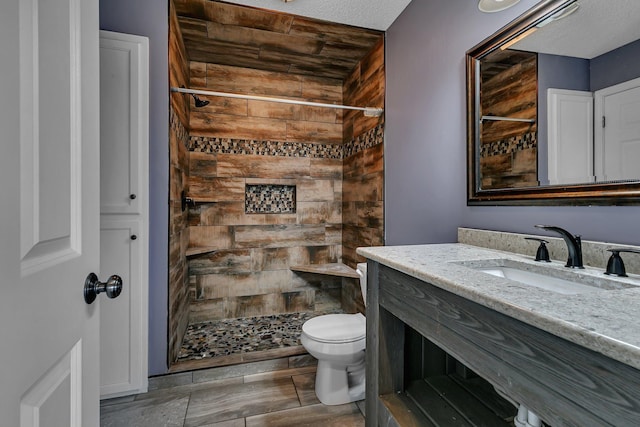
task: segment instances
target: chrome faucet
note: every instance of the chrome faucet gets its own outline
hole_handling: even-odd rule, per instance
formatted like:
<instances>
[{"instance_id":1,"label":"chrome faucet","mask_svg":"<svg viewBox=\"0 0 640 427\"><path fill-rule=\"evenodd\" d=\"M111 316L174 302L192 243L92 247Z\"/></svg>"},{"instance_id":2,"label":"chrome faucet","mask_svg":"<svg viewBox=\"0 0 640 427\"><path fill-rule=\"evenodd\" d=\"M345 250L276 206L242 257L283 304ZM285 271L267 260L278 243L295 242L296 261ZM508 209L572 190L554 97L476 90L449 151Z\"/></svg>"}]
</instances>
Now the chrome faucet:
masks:
<instances>
[{"instance_id":1,"label":"chrome faucet","mask_svg":"<svg viewBox=\"0 0 640 427\"><path fill-rule=\"evenodd\" d=\"M566 266L567 267L584 269L582 257L581 237L578 235L574 236L566 230L559 227L546 225L535 225L536 228L539 228L554 232L560 235L564 240L568 249L568 258Z\"/></svg>"}]
</instances>

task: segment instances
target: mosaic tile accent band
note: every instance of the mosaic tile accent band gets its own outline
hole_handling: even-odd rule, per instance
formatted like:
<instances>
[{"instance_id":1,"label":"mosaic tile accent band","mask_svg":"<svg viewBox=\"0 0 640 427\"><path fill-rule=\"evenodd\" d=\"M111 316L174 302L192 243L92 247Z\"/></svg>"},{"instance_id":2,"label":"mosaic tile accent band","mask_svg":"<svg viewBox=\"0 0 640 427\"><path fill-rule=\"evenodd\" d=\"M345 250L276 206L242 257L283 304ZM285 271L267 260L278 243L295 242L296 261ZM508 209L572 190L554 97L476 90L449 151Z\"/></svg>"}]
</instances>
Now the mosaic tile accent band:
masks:
<instances>
[{"instance_id":1,"label":"mosaic tile accent band","mask_svg":"<svg viewBox=\"0 0 640 427\"><path fill-rule=\"evenodd\" d=\"M254 213L284 214L296 212L296 185L274 185L270 184L262 185L255 185L247 184L245 187L245 213L249 214Z\"/></svg>"},{"instance_id":2,"label":"mosaic tile accent band","mask_svg":"<svg viewBox=\"0 0 640 427\"><path fill-rule=\"evenodd\" d=\"M252 140L225 138L194 136L190 137L189 151L212 153L274 156L293 157L305 157L338 159L342 159L342 146L338 144L319 144L295 142L269 141Z\"/></svg>"},{"instance_id":3,"label":"mosaic tile accent band","mask_svg":"<svg viewBox=\"0 0 640 427\"><path fill-rule=\"evenodd\" d=\"M530 132L525 134L516 136L503 140L481 145L480 150L480 158L512 153L526 149L537 147L537 132Z\"/></svg>"},{"instance_id":4,"label":"mosaic tile accent band","mask_svg":"<svg viewBox=\"0 0 640 427\"><path fill-rule=\"evenodd\" d=\"M359 152L377 145L384 142L384 124L379 124L379 125L353 139L348 143L344 145L344 149L343 158L347 158L358 153Z\"/></svg>"},{"instance_id":5,"label":"mosaic tile accent band","mask_svg":"<svg viewBox=\"0 0 640 427\"><path fill-rule=\"evenodd\" d=\"M238 139L201 136L190 136L188 147L189 151L209 153L237 154L294 157L303 157L337 159L346 158L370 147L383 143L384 137L384 126L381 124L355 138L347 144L318 144L312 143Z\"/></svg>"},{"instance_id":6,"label":"mosaic tile accent band","mask_svg":"<svg viewBox=\"0 0 640 427\"><path fill-rule=\"evenodd\" d=\"M170 106L170 128L174 131L178 138L184 145L189 150L189 136L188 132L182 123L179 119L172 106Z\"/></svg>"}]
</instances>

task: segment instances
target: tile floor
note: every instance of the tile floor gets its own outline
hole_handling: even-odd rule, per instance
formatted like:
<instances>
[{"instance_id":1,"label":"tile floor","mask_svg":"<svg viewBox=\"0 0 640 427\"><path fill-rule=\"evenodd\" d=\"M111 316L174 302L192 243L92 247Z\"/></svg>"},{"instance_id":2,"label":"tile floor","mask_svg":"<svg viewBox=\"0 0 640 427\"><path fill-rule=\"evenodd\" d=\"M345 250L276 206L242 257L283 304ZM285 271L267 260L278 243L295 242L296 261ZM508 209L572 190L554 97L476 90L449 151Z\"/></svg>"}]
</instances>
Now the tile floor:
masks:
<instances>
[{"instance_id":1,"label":"tile floor","mask_svg":"<svg viewBox=\"0 0 640 427\"><path fill-rule=\"evenodd\" d=\"M101 427L188 427L195 426L218 427L286 427L300 426L313 427L364 427L364 402L335 406L324 406L317 400L314 390L315 382L316 360L307 354L270 360L180 373L149 379L149 393L101 401Z\"/></svg>"},{"instance_id":2,"label":"tile floor","mask_svg":"<svg viewBox=\"0 0 640 427\"><path fill-rule=\"evenodd\" d=\"M308 312L299 312L265 316L219 320L189 324L184 336L177 362L228 356L234 354L271 350L279 348L300 346L299 339L303 323L311 318L324 313Z\"/></svg>"}]
</instances>

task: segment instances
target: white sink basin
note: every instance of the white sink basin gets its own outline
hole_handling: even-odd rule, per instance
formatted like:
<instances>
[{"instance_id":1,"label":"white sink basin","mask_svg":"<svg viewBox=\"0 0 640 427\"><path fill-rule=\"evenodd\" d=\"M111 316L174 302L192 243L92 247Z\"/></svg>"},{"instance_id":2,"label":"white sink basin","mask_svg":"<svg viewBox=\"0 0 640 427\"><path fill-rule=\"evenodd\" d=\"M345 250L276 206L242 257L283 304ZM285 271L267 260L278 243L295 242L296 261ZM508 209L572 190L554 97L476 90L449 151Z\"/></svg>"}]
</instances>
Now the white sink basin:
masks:
<instances>
[{"instance_id":1,"label":"white sink basin","mask_svg":"<svg viewBox=\"0 0 640 427\"><path fill-rule=\"evenodd\" d=\"M532 286L563 294L575 294L591 292L602 290L601 288L582 284L567 280L536 273L511 267L491 267L487 268L480 268L479 271L500 277L519 282L526 285Z\"/></svg>"},{"instance_id":2,"label":"white sink basin","mask_svg":"<svg viewBox=\"0 0 640 427\"><path fill-rule=\"evenodd\" d=\"M629 288L637 285L614 279L598 274L588 274L581 270L568 269L564 267L542 263L531 264L510 259L495 259L491 260L474 261L461 263L465 266L480 272L507 279L518 283L543 289L562 294L574 294Z\"/></svg>"}]
</instances>

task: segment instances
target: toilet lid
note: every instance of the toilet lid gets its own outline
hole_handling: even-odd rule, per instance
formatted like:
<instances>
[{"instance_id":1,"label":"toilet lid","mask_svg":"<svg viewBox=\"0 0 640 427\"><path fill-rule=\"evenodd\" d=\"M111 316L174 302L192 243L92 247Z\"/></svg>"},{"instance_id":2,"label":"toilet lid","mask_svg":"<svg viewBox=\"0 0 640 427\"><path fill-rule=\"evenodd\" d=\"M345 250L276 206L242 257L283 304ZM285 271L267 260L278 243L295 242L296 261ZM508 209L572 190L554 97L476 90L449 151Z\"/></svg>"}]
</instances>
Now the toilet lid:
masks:
<instances>
[{"instance_id":1,"label":"toilet lid","mask_svg":"<svg viewBox=\"0 0 640 427\"><path fill-rule=\"evenodd\" d=\"M302 327L302 331L310 338L317 341L331 343L340 343L357 341L366 337L366 318L360 313L354 314L332 314L319 316L311 319L305 322Z\"/></svg>"}]
</instances>

